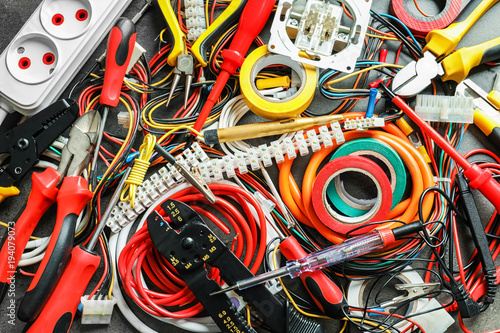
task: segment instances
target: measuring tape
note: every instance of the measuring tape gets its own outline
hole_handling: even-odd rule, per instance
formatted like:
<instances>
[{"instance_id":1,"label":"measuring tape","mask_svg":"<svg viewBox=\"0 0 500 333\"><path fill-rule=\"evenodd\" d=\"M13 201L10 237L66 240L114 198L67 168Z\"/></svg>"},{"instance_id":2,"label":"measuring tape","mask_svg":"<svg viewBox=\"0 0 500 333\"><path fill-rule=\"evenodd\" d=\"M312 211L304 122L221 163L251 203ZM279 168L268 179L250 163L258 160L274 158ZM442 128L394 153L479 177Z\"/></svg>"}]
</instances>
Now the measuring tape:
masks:
<instances>
[{"instance_id":1,"label":"measuring tape","mask_svg":"<svg viewBox=\"0 0 500 333\"><path fill-rule=\"evenodd\" d=\"M446 0L444 8L439 14L432 16L426 17L417 12L412 12L411 8L405 7L405 3L410 2L405 0L392 0L391 2L390 9L391 13L397 17L413 32L424 36L432 30L445 28L453 22L458 16L461 10L462 4L462 0Z\"/></svg>"},{"instance_id":2,"label":"measuring tape","mask_svg":"<svg viewBox=\"0 0 500 333\"><path fill-rule=\"evenodd\" d=\"M315 67L294 61L288 57L282 55L274 54L268 51L267 44L253 51L245 60L240 71L240 83L242 95L245 102L252 111L259 116L268 119L284 119L297 116L305 110L311 103L315 93L317 81L317 75ZM295 94L287 98L282 99L270 98L265 96L257 89L255 81L257 76L261 70L272 65L284 65L289 67L296 72L301 81L301 86Z\"/></svg>"},{"instance_id":3,"label":"measuring tape","mask_svg":"<svg viewBox=\"0 0 500 333\"><path fill-rule=\"evenodd\" d=\"M312 202L315 213L323 224L335 232L345 235L352 230L370 222L384 220L390 210L392 202L392 192L390 182L382 168L376 163L365 157L359 156L342 156L331 161L324 166L319 173L313 185L312 192ZM346 172L355 172L360 173L368 177L374 183L377 190L377 199L369 211L362 215L357 217L351 217L340 214L331 206L327 199L327 191L328 187L335 178ZM356 235L365 233L376 227L376 225L367 225L366 227L357 229L352 235Z\"/></svg>"},{"instance_id":4,"label":"measuring tape","mask_svg":"<svg viewBox=\"0 0 500 333\"><path fill-rule=\"evenodd\" d=\"M381 163L386 167L389 172L391 189L393 197L391 209L395 207L400 201L406 189L406 173L404 165L401 159L395 150L388 145L379 140L368 138L363 138L345 143L336 150L331 160L343 156L364 156ZM346 191L340 177L336 177L334 182L330 183L327 188L327 194L329 199L340 212L350 217L358 217L366 213L376 202L379 198L367 199L363 199L355 198Z\"/></svg>"}]
</instances>

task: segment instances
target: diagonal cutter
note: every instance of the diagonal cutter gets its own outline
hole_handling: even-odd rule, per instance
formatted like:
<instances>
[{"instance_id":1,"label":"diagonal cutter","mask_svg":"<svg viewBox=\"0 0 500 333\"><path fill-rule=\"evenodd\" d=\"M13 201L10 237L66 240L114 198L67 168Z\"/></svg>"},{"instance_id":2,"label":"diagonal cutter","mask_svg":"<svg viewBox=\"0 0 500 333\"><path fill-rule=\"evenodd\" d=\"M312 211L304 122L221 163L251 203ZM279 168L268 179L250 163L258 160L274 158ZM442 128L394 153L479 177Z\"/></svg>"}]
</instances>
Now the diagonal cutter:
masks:
<instances>
[{"instance_id":1,"label":"diagonal cutter","mask_svg":"<svg viewBox=\"0 0 500 333\"><path fill-rule=\"evenodd\" d=\"M429 86L433 79L440 77L442 81L452 80L459 83L467 77L471 69L481 64L500 59L500 37L491 40L474 46L464 47L455 52L453 52L460 41L471 28L498 0L472 0L464 9L456 21L445 29L437 29L430 32L426 37L427 44L424 49L424 56L417 61L412 61L396 74L392 86L393 92L402 97L410 97L419 93Z\"/></svg>"},{"instance_id":2,"label":"diagonal cutter","mask_svg":"<svg viewBox=\"0 0 500 333\"><path fill-rule=\"evenodd\" d=\"M56 202L58 207L55 227L45 254L37 271L19 308L18 317L24 321L31 321L35 319L56 284L67 261L72 248L75 228L78 216L82 210L92 197L92 193L88 188L87 180L79 175L89 163L96 140L101 117L97 111L89 111L76 120L69 134L69 140L63 150L60 164L57 170L50 167L41 173L33 173L32 178L32 189L25 208L12 229L12 234L16 236L4 242L0 255L0 281L2 289L1 294L3 298L15 271L20 258L29 239L38 222L49 207ZM14 247L13 253L8 252Z\"/></svg>"}]
</instances>

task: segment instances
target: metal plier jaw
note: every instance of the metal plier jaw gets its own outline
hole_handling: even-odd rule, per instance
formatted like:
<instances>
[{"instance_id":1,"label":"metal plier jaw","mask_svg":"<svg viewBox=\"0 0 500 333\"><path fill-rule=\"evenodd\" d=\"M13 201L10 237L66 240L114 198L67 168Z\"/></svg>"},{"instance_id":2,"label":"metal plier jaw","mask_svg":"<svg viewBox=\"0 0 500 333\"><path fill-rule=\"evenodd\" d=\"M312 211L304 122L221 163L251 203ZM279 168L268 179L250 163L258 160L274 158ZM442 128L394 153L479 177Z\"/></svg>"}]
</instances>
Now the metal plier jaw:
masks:
<instances>
[{"instance_id":1,"label":"metal plier jaw","mask_svg":"<svg viewBox=\"0 0 500 333\"><path fill-rule=\"evenodd\" d=\"M436 290L441 285L438 283L417 283L413 284L396 284L395 287L397 290L406 291L405 295L398 296L389 301L380 305L387 311L391 311L397 308L397 305L403 302L408 301L414 300L417 298L427 295L432 292Z\"/></svg>"},{"instance_id":2,"label":"metal plier jaw","mask_svg":"<svg viewBox=\"0 0 500 333\"><path fill-rule=\"evenodd\" d=\"M91 157L91 153L95 145L98 135L98 130L100 127L100 116L96 109L84 114L76 120L69 134L69 140L63 149L60 163L57 172L62 176L68 176L70 177L79 176L83 170L89 163Z\"/></svg>"}]
</instances>

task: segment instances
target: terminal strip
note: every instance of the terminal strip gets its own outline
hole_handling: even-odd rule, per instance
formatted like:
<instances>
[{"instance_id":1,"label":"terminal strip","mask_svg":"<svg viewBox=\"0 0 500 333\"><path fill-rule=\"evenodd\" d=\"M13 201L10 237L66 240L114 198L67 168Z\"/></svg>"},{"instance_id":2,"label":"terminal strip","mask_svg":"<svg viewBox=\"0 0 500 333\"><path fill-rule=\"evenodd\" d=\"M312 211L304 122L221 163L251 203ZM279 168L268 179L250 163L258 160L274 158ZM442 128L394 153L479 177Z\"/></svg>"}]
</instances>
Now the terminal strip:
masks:
<instances>
[{"instance_id":1,"label":"terminal strip","mask_svg":"<svg viewBox=\"0 0 500 333\"><path fill-rule=\"evenodd\" d=\"M341 126L337 121L329 126L321 126L316 134L315 130L297 132L293 139L289 138L279 141L274 141L269 145L264 144L257 147L249 149L247 153L237 153L233 155L227 155L220 159L210 159L198 143L193 143L192 148L175 157L179 163L197 168L207 184L220 181L226 176L230 178L236 176L236 170L243 175L250 170L259 170L262 164L266 168L273 165L274 161L278 164L284 162L286 156L290 159L295 159L298 155L302 156L319 151L323 145L327 149L335 144L339 145L345 142ZM134 208L131 208L129 201L121 202L114 208L106 224L113 232L117 232L133 221L162 195L185 180L177 170L171 164L167 163L140 186L138 186ZM360 118L349 122L356 124L356 129L366 129L370 127L384 127L384 118L374 118L368 119Z\"/></svg>"}]
</instances>

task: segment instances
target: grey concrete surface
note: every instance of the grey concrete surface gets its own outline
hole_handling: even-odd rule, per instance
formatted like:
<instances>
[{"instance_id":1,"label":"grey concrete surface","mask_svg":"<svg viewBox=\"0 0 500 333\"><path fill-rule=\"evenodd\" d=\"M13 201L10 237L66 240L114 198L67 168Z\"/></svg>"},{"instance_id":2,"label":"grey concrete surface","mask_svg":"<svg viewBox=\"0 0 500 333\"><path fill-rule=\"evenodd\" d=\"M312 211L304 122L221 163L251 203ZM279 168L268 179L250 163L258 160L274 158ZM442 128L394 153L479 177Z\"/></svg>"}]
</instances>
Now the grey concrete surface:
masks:
<instances>
[{"instance_id":1,"label":"grey concrete surface","mask_svg":"<svg viewBox=\"0 0 500 333\"><path fill-rule=\"evenodd\" d=\"M0 0L0 52L2 52L41 1L30 0ZM499 26L498 17L500 13L500 4L490 10L472 29L464 39L459 46L467 46L498 37ZM138 42L148 50L148 59L157 49L157 44L154 40L164 24L160 13L150 10L140 22L137 27ZM7 199L0 205L0 221L11 221L22 207L30 190L30 176L26 178L18 184L23 193L19 196ZM466 321L466 325L471 331L478 332L488 331L500 328L500 323L498 319L500 308L497 301L487 311L472 319ZM129 332L134 331L120 312L115 308L111 324L107 326L82 326L77 319L71 328L71 332ZM494 67L481 66L471 72L470 78L485 90L490 91L498 66ZM483 146L496 150L475 127L471 126L460 151L465 152L476 147ZM24 325L21 321L15 320L15 325L10 325L7 307L9 301L7 297L0 306L0 332L21 332ZM31 279L18 274L16 280L15 303L18 305ZM439 7L433 0L419 0L420 5L431 14L437 12ZM133 0L131 5L123 15L131 18L143 4L143 0ZM378 12L388 12L389 0L374 0L373 9ZM40 223L35 232L38 235L49 235L52 226L50 222ZM341 324L337 321L328 321L325 326L327 332L338 332ZM318 96L311 107L319 110L329 103ZM165 325L160 328L161 332L175 333L184 331L169 325ZM88 68L94 59L106 48L102 43L84 68ZM491 213L491 206L483 201L481 210L485 217ZM455 323L447 332L459 332L459 326ZM356 110L362 110L365 104L360 103ZM96 275L94 285L100 276ZM388 59L392 59L393 54L390 54ZM26 270L33 271L31 267ZM110 118L113 124L114 119ZM54 214L55 209L50 213Z\"/></svg>"}]
</instances>

